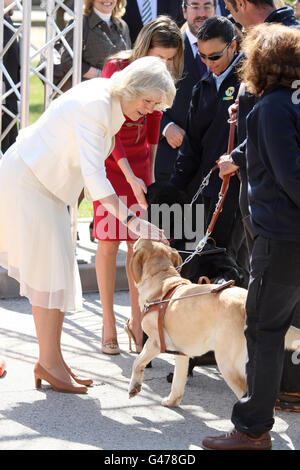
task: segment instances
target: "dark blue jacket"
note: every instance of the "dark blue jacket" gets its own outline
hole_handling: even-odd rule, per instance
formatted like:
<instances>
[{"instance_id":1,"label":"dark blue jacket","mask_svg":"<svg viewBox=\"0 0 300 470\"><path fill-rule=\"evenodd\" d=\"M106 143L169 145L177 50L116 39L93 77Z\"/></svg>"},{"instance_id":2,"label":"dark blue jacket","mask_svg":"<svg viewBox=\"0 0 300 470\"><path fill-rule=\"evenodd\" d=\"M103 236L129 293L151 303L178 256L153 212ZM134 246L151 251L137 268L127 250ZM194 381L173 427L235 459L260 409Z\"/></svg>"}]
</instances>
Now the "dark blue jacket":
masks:
<instances>
[{"instance_id":1,"label":"dark blue jacket","mask_svg":"<svg viewBox=\"0 0 300 470\"><path fill-rule=\"evenodd\" d=\"M228 114L228 109L230 105L234 103L239 89L240 83L237 71L239 61L232 69L222 83L218 92L212 72L210 72L201 79L194 88L186 125L186 132L176 160L174 172L171 177L171 182L177 187L181 189L186 189L193 177L198 173L198 182L197 186L199 186L203 178L211 169L215 164L217 159L227 151L229 133ZM218 175L219 173L217 169L211 176L209 185L204 189L202 194L206 196L212 197L218 194L222 181ZM233 191L236 198L239 191L239 179L235 176L231 178L229 194Z\"/></svg>"},{"instance_id":2,"label":"dark blue jacket","mask_svg":"<svg viewBox=\"0 0 300 470\"><path fill-rule=\"evenodd\" d=\"M248 191L251 217L255 230L261 235L274 239L294 241L300 241L300 111L299 94L294 89L282 87L267 90L248 116L247 121L247 155Z\"/></svg>"},{"instance_id":3,"label":"dark blue jacket","mask_svg":"<svg viewBox=\"0 0 300 470\"><path fill-rule=\"evenodd\" d=\"M246 151L246 118L256 102L256 98L245 91L244 94L240 96L239 102L238 133L238 142L239 146L233 151L231 155L234 162L242 169L246 167L245 153ZM291 27L295 27L300 28L300 23L295 16L293 8L286 6L273 11L265 20L266 23L280 23L286 26Z\"/></svg>"}]
</instances>

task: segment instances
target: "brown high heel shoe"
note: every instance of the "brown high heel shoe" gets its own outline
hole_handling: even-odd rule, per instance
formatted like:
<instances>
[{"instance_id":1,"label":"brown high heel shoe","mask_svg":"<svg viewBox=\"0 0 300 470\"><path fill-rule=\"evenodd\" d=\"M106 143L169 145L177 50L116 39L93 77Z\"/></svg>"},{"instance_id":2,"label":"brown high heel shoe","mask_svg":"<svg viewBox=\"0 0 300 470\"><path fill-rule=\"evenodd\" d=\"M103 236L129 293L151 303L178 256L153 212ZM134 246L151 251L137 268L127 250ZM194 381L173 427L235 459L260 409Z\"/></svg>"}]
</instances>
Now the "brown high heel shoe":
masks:
<instances>
[{"instance_id":1,"label":"brown high heel shoe","mask_svg":"<svg viewBox=\"0 0 300 470\"><path fill-rule=\"evenodd\" d=\"M104 343L103 340L104 335L103 334L103 327L102 329L102 346L101 348L103 353L105 354L112 355L116 355L120 354L120 350L117 339L115 338L113 338L109 340Z\"/></svg>"},{"instance_id":2,"label":"brown high heel shoe","mask_svg":"<svg viewBox=\"0 0 300 470\"><path fill-rule=\"evenodd\" d=\"M73 373L71 369L65 364L65 367L69 374L78 384L82 385L89 386L93 384L93 380L91 378L87 378L79 377Z\"/></svg>"},{"instance_id":3,"label":"brown high heel shoe","mask_svg":"<svg viewBox=\"0 0 300 470\"><path fill-rule=\"evenodd\" d=\"M35 384L36 388L40 388L42 380L46 381L51 385L53 389L60 392L69 393L79 393L77 394L86 393L88 390L86 386L76 387L69 383L60 380L54 377L48 372L38 363L36 363L34 368Z\"/></svg>"},{"instance_id":4,"label":"brown high heel shoe","mask_svg":"<svg viewBox=\"0 0 300 470\"><path fill-rule=\"evenodd\" d=\"M140 353L142 351L143 345L141 344L137 344L135 337L129 326L129 319L128 319L125 324L124 329L125 332L127 333L129 341L129 348L130 352L134 352L132 349L132 339L135 345L136 353Z\"/></svg>"}]
</instances>

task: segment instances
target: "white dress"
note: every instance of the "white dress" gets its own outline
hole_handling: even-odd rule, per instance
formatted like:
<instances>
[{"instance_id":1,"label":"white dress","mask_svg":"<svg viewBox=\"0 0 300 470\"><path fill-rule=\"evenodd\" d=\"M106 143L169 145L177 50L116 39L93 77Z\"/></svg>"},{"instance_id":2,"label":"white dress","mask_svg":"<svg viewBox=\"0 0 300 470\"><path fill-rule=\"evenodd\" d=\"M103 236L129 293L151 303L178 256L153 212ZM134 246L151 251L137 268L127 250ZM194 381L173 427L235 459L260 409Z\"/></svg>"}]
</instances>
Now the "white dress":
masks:
<instances>
[{"instance_id":1,"label":"white dress","mask_svg":"<svg viewBox=\"0 0 300 470\"><path fill-rule=\"evenodd\" d=\"M97 200L115 193L106 177L104 161L111 151L114 140L114 134L118 131L125 119L122 113L120 103L110 96L109 81L100 78L85 82L75 87L56 100L35 124L21 131L16 143L8 150L0 161L0 265L8 270L8 274L16 279L20 284L20 294L27 297L32 305L65 312L79 309L82 305L82 292L78 268L71 236L70 219L67 206L77 201L83 185L89 200Z\"/></svg>"},{"instance_id":2,"label":"white dress","mask_svg":"<svg viewBox=\"0 0 300 470\"><path fill-rule=\"evenodd\" d=\"M20 283L20 294L27 297L32 305L52 309L58 309L64 312L80 309L82 305L82 296L79 272L73 248L70 226L70 218L66 205L43 186L19 156L15 144L6 153L0 162L0 185L1 189L0 208L0 264L8 270L8 274Z\"/></svg>"}]
</instances>

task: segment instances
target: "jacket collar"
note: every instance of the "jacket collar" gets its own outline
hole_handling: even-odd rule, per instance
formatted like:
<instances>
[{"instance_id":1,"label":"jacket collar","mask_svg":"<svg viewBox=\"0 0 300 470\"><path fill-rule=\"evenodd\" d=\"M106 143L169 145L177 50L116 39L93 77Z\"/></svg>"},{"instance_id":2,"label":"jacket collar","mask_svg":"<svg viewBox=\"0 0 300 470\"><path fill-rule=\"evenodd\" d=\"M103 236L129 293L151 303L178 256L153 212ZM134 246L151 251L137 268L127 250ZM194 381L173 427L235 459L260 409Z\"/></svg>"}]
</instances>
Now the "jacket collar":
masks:
<instances>
[{"instance_id":1,"label":"jacket collar","mask_svg":"<svg viewBox=\"0 0 300 470\"><path fill-rule=\"evenodd\" d=\"M112 112L111 113L111 134L114 135L119 131L125 121L126 120L122 110L121 105L120 99L116 97L112 97L111 100L112 105L111 108Z\"/></svg>"},{"instance_id":2,"label":"jacket collar","mask_svg":"<svg viewBox=\"0 0 300 470\"><path fill-rule=\"evenodd\" d=\"M106 25L107 26L106 22L101 19L93 10L91 14L88 18L90 28L92 29L96 27L100 24L102 27L102 25ZM112 16L111 15L111 20L112 24L116 26L116 19Z\"/></svg>"}]
</instances>

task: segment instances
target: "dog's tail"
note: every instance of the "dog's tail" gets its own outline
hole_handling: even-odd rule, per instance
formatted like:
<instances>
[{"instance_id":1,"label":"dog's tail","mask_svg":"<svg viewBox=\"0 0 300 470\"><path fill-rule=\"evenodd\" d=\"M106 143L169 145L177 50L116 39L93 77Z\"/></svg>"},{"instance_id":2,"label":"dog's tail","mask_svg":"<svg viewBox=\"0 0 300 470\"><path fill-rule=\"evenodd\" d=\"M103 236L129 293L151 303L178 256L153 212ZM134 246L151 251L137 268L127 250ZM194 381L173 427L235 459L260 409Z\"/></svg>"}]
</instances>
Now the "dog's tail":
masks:
<instances>
[{"instance_id":1,"label":"dog's tail","mask_svg":"<svg viewBox=\"0 0 300 470\"><path fill-rule=\"evenodd\" d=\"M300 353L300 329L297 328L293 326L291 326L287 332L285 338L285 349L288 349L294 351L299 350Z\"/></svg>"}]
</instances>

